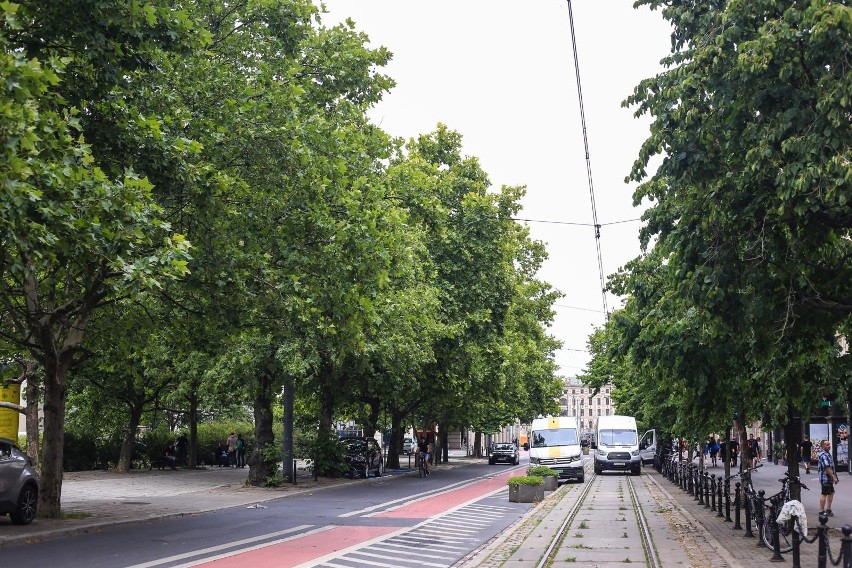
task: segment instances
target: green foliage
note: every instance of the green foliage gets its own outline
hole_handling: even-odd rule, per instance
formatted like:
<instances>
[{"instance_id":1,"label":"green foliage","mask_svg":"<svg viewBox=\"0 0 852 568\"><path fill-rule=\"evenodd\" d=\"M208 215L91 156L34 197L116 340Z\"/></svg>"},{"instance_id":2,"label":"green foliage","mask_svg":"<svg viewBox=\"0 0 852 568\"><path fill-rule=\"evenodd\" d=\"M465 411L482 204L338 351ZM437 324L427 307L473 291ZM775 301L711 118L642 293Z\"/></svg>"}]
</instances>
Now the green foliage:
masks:
<instances>
[{"instance_id":1,"label":"green foliage","mask_svg":"<svg viewBox=\"0 0 852 568\"><path fill-rule=\"evenodd\" d=\"M315 477L338 477L350 471L344 459L344 447L340 442L338 436L333 432L324 432L320 431L314 439L311 447L310 454L313 461L313 472Z\"/></svg>"},{"instance_id":2,"label":"green foliage","mask_svg":"<svg viewBox=\"0 0 852 568\"><path fill-rule=\"evenodd\" d=\"M202 422L198 425L198 441L199 465L216 463L214 451L218 442L226 443L230 433L241 434L245 444L246 456L255 445L253 424L249 422L230 420Z\"/></svg>"},{"instance_id":3,"label":"green foliage","mask_svg":"<svg viewBox=\"0 0 852 568\"><path fill-rule=\"evenodd\" d=\"M609 282L612 291L628 299L589 340L594 358L582 380L596 387L612 380L619 409L664 432L690 436L727 429L735 415L746 423L758 420L769 427L787 424L791 410L807 416L820 396L845 393L850 377L849 355L841 356L836 333L848 328L852 309L852 275L849 206L851 128L847 119L852 103L852 84L844 70L852 48L852 8L838 3L757 0L664 5L662 14L673 23L672 53L664 62L668 70L641 82L624 103L655 119L628 180L640 183L633 200L650 202L640 239L654 248L631 262ZM649 161L658 154L663 160L652 176L648 174ZM638 4L661 7L658 0L641 0Z\"/></svg>"},{"instance_id":4,"label":"green foliage","mask_svg":"<svg viewBox=\"0 0 852 568\"><path fill-rule=\"evenodd\" d=\"M544 477L548 476L559 477L559 472L546 466L536 465L534 466L528 466L527 471L527 476L531 476Z\"/></svg>"},{"instance_id":5,"label":"green foliage","mask_svg":"<svg viewBox=\"0 0 852 568\"><path fill-rule=\"evenodd\" d=\"M533 475L526 476L522 476L512 477L508 479L507 484L511 486L529 485L534 486L543 485L544 481L542 477Z\"/></svg>"}]
</instances>

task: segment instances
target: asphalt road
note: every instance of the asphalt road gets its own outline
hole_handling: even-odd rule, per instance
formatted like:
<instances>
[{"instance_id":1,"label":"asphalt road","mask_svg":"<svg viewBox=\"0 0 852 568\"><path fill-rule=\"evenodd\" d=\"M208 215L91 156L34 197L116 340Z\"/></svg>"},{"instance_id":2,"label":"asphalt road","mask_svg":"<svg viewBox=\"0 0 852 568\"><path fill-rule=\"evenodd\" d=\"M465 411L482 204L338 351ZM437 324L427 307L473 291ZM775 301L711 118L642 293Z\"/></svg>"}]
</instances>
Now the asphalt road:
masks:
<instances>
[{"instance_id":1,"label":"asphalt road","mask_svg":"<svg viewBox=\"0 0 852 568\"><path fill-rule=\"evenodd\" d=\"M376 478L324 490L246 506L233 507L205 514L147 522L141 525L123 526L33 543L8 544L2 550L3 565L54 568L85 566L89 568L223 566L381 566L383 558L401 566L450 566L507 528L531 508L529 504L508 503L506 479L526 468L474 464L438 470L425 480L413 475Z\"/></svg>"}]
</instances>

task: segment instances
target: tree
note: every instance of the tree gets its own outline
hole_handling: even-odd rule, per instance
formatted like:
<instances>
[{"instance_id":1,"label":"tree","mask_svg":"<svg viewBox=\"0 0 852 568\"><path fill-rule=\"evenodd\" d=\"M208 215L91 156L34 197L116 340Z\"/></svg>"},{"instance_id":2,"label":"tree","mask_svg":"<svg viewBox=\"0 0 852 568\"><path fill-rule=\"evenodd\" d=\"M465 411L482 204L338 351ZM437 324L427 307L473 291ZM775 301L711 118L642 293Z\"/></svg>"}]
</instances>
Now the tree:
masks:
<instances>
[{"instance_id":1,"label":"tree","mask_svg":"<svg viewBox=\"0 0 852 568\"><path fill-rule=\"evenodd\" d=\"M53 517L59 515L64 421L68 371L86 355L81 346L88 325L97 308L116 297L160 285L162 279L184 274L189 244L181 235L171 234L151 196L151 184L128 168L113 176L97 165L98 157L80 134L94 113L83 113L82 103L106 97L124 72L172 32L175 45L190 26L163 3L142 6L99 1L94 15L81 10L65 10L57 3L3 4L0 37L4 75L12 89L5 91L0 102L3 107L0 130L5 141L0 162L2 229L0 244L0 297L4 320L12 323L3 329L5 341L28 350L44 370L44 433L40 506L42 516Z\"/></svg>"},{"instance_id":2,"label":"tree","mask_svg":"<svg viewBox=\"0 0 852 568\"><path fill-rule=\"evenodd\" d=\"M786 423L794 411L807 411L820 392L838 392L849 378L833 335L850 319L852 247L848 201L850 84L845 69L852 29L849 6L830 2L708 1L684 5L648 0L638 2L662 10L673 26L672 53L664 62L670 69L642 82L625 102L655 119L628 180L641 182L633 199L656 202L645 214L647 224L640 235L645 246L655 239L654 252L630 264L614 288L629 295L624 311L614 314L602 339L609 346L598 353L621 352L617 369L630 382L630 398L664 421L673 404L679 413L675 426L700 435L700 428L760 419L769 425ZM655 173L648 175L648 162L658 153L663 159ZM591 369L599 382L607 365L598 359Z\"/></svg>"}]
</instances>

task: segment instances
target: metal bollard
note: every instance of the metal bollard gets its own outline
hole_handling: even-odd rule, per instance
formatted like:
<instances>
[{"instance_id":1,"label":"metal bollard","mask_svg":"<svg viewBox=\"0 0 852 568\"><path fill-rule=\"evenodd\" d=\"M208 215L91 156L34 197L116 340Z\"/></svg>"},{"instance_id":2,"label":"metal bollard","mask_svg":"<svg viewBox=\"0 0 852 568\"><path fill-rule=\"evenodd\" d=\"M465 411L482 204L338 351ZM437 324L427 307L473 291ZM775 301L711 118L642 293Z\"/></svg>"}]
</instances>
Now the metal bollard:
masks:
<instances>
[{"instance_id":1,"label":"metal bollard","mask_svg":"<svg viewBox=\"0 0 852 568\"><path fill-rule=\"evenodd\" d=\"M765 490L762 489L758 491L757 508L755 512L755 521L757 525L758 533L758 540L757 547L766 547L765 543L762 537L766 521L764 513L765 507Z\"/></svg>"},{"instance_id":2,"label":"metal bollard","mask_svg":"<svg viewBox=\"0 0 852 568\"><path fill-rule=\"evenodd\" d=\"M731 516L730 481L729 479L726 479L724 483L725 505L725 522L732 522Z\"/></svg>"},{"instance_id":3,"label":"metal bollard","mask_svg":"<svg viewBox=\"0 0 852 568\"><path fill-rule=\"evenodd\" d=\"M827 525L828 517L824 514L819 514L819 521L820 525L817 529L818 539L818 568L826 568L827 564L828 529Z\"/></svg>"},{"instance_id":4,"label":"metal bollard","mask_svg":"<svg viewBox=\"0 0 852 568\"><path fill-rule=\"evenodd\" d=\"M800 559L800 539L798 529L798 518L796 515L792 515L792 520L793 534L791 535L792 539L792 568L801 568Z\"/></svg>"},{"instance_id":5,"label":"metal bollard","mask_svg":"<svg viewBox=\"0 0 852 568\"><path fill-rule=\"evenodd\" d=\"M844 525L841 530L844 536L841 545L841 557L844 563L844 568L848 568L852 567L852 526L848 525Z\"/></svg>"},{"instance_id":6,"label":"metal bollard","mask_svg":"<svg viewBox=\"0 0 852 568\"><path fill-rule=\"evenodd\" d=\"M746 538L753 538L754 534L752 530L752 520L754 505L754 501L750 495L745 495L745 531L743 537Z\"/></svg>"},{"instance_id":7,"label":"metal bollard","mask_svg":"<svg viewBox=\"0 0 852 568\"><path fill-rule=\"evenodd\" d=\"M704 472L704 501L705 509L710 509L710 501L711 487L710 476L709 472Z\"/></svg>"},{"instance_id":8,"label":"metal bollard","mask_svg":"<svg viewBox=\"0 0 852 568\"><path fill-rule=\"evenodd\" d=\"M717 498L716 500L717 492L717 484L716 475L712 473L710 481L711 503L711 511L717 511Z\"/></svg>"},{"instance_id":9,"label":"metal bollard","mask_svg":"<svg viewBox=\"0 0 852 568\"><path fill-rule=\"evenodd\" d=\"M703 473L696 467L695 471L696 489L695 496L697 501L699 505L703 505L704 501L703 497L704 493L703 483L704 479Z\"/></svg>"},{"instance_id":10,"label":"metal bollard","mask_svg":"<svg viewBox=\"0 0 852 568\"><path fill-rule=\"evenodd\" d=\"M735 517L735 522L732 528L734 530L741 530L742 528L740 523L741 513L741 483L737 482L735 485L735 495L734 499Z\"/></svg>"},{"instance_id":11,"label":"metal bollard","mask_svg":"<svg viewBox=\"0 0 852 568\"><path fill-rule=\"evenodd\" d=\"M779 529L776 521L777 515L777 497L770 498L770 513L769 526L771 530L771 539L773 547L773 555L770 561L773 562L783 562L784 559L780 552Z\"/></svg>"}]
</instances>

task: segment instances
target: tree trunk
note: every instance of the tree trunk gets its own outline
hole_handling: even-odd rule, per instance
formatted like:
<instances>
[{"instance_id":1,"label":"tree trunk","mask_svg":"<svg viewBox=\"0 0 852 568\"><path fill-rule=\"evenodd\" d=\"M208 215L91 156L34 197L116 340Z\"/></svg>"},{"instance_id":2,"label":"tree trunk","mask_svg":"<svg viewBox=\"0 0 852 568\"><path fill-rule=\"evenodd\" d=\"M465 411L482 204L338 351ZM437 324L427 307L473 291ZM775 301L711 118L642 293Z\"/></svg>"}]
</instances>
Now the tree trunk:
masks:
<instances>
[{"instance_id":1,"label":"tree trunk","mask_svg":"<svg viewBox=\"0 0 852 568\"><path fill-rule=\"evenodd\" d=\"M332 374L328 364L322 364L319 375L320 384L319 389L319 432L333 432L333 418L336 405L336 390L341 386L332 384Z\"/></svg>"},{"instance_id":2,"label":"tree trunk","mask_svg":"<svg viewBox=\"0 0 852 568\"><path fill-rule=\"evenodd\" d=\"M386 454L386 467L396 469L400 467L399 457L403 448L402 422L403 418L403 414L393 407L390 409L391 417L391 441Z\"/></svg>"},{"instance_id":3,"label":"tree trunk","mask_svg":"<svg viewBox=\"0 0 852 568\"><path fill-rule=\"evenodd\" d=\"M364 435L367 436L372 437L378 429L378 425L381 409L380 402L376 399L370 399L368 403L370 410L365 427Z\"/></svg>"},{"instance_id":4,"label":"tree trunk","mask_svg":"<svg viewBox=\"0 0 852 568\"><path fill-rule=\"evenodd\" d=\"M274 445L273 419L272 404L273 400L272 387L273 382L271 374L265 369L258 373L254 407L255 431L255 443L248 457L247 461L249 468L248 484L252 486L265 486L268 479L274 476L277 468L277 459L273 457L275 453L270 451Z\"/></svg>"},{"instance_id":5,"label":"tree trunk","mask_svg":"<svg viewBox=\"0 0 852 568\"><path fill-rule=\"evenodd\" d=\"M784 427L785 451L784 456L787 460L787 468L788 472L791 477L798 477L799 473L800 452L799 443L802 438L802 430L801 413L790 404L788 407L788 418L787 423ZM799 485L792 483L790 488L793 499L800 500L801 496L801 489Z\"/></svg>"},{"instance_id":6,"label":"tree trunk","mask_svg":"<svg viewBox=\"0 0 852 568\"><path fill-rule=\"evenodd\" d=\"M441 451L443 458L443 463L448 463L448 436L449 432L443 428L440 434L441 444Z\"/></svg>"},{"instance_id":7,"label":"tree trunk","mask_svg":"<svg viewBox=\"0 0 852 568\"><path fill-rule=\"evenodd\" d=\"M477 458L482 458L482 441L481 437L482 435L480 431L476 431L474 437L474 441L473 456Z\"/></svg>"},{"instance_id":8,"label":"tree trunk","mask_svg":"<svg viewBox=\"0 0 852 568\"><path fill-rule=\"evenodd\" d=\"M128 425L124 433L119 459L115 471L121 473L127 473L131 469L133 453L136 439L136 434L141 418L145 404L144 396L140 399L134 400L130 407L130 413Z\"/></svg>"},{"instance_id":9,"label":"tree trunk","mask_svg":"<svg viewBox=\"0 0 852 568\"><path fill-rule=\"evenodd\" d=\"M27 384L26 389L26 394L27 404L25 414L26 421L27 447L27 453L33 461L37 470L40 466L39 445L39 437L40 433L39 420L40 380L34 372L35 362L29 359L26 363Z\"/></svg>"},{"instance_id":10,"label":"tree trunk","mask_svg":"<svg viewBox=\"0 0 852 568\"><path fill-rule=\"evenodd\" d=\"M44 427L42 465L39 499L39 515L43 518L58 518L61 513L61 489L63 476L64 434L66 407L67 369L53 358L45 356L44 364L45 370L44 393Z\"/></svg>"},{"instance_id":11,"label":"tree trunk","mask_svg":"<svg viewBox=\"0 0 852 568\"><path fill-rule=\"evenodd\" d=\"M198 388L197 382L194 381L192 391L188 398L189 406L189 412L190 432L188 452L188 460L187 464L189 468L196 468L198 465L198 414L199 403Z\"/></svg>"}]
</instances>

